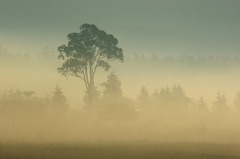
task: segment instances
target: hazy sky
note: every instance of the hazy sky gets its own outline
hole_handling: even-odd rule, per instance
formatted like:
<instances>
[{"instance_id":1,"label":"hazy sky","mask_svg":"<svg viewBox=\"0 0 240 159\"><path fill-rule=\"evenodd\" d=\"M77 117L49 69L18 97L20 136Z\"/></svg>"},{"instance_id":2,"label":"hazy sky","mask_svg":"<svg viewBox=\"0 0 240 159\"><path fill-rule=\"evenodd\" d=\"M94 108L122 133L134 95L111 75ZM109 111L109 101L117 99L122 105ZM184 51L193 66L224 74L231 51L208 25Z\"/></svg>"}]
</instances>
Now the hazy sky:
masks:
<instances>
[{"instance_id":1,"label":"hazy sky","mask_svg":"<svg viewBox=\"0 0 240 159\"><path fill-rule=\"evenodd\" d=\"M207 54L211 53L216 54L239 54L240 48L240 0L137 0L0 0L0 45L8 50L12 52L27 53L40 53L46 45L55 48L67 41L66 37L68 33L78 31L79 26L85 23L89 23L94 24L101 29L114 35L119 41L119 46L127 53L142 53L149 54L153 53L161 55L172 54Z\"/></svg>"}]
</instances>

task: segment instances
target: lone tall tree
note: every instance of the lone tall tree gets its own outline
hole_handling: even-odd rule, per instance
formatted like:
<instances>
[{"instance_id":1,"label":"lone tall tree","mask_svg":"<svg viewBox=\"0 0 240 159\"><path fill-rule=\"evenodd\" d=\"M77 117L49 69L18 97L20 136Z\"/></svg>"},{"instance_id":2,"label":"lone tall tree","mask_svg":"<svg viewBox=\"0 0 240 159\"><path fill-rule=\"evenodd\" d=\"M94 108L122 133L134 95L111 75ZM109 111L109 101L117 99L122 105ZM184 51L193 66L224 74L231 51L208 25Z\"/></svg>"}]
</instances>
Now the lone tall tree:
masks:
<instances>
[{"instance_id":1,"label":"lone tall tree","mask_svg":"<svg viewBox=\"0 0 240 159\"><path fill-rule=\"evenodd\" d=\"M58 49L59 54L58 58L64 60L64 62L61 67L58 68L58 72L65 76L69 75L77 77L84 81L85 86L88 99L86 104L90 107L92 105L95 88L94 87L94 80L95 74L98 68L101 68L107 71L111 68L109 62L116 60L123 62L123 54L122 49L117 47L118 41L114 36L103 31L99 29L94 25L87 24L83 24L80 28L80 33L72 33L68 34L68 45L61 45Z\"/></svg>"}]
</instances>

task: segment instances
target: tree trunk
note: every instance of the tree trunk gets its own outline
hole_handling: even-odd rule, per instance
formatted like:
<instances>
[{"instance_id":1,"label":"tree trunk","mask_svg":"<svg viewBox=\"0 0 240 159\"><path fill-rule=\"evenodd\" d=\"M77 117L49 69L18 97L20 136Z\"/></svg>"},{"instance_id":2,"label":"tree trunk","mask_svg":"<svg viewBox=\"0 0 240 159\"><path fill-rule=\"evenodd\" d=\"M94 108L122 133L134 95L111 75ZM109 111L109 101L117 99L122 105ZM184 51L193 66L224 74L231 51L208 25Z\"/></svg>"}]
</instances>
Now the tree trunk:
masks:
<instances>
[{"instance_id":1,"label":"tree trunk","mask_svg":"<svg viewBox=\"0 0 240 159\"><path fill-rule=\"evenodd\" d=\"M92 80L90 80L90 83L88 88L86 88L87 90L86 89L85 101L84 99L87 109L89 109L91 111L92 111L94 103L95 98L95 94L94 85Z\"/></svg>"}]
</instances>

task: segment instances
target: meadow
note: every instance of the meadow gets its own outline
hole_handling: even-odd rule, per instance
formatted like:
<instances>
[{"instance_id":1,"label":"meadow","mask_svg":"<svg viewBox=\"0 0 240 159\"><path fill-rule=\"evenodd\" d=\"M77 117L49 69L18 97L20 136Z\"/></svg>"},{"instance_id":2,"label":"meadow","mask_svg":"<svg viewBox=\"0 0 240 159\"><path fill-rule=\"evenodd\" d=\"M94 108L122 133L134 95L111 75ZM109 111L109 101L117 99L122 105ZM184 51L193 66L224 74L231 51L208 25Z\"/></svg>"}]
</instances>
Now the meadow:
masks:
<instances>
[{"instance_id":1,"label":"meadow","mask_svg":"<svg viewBox=\"0 0 240 159\"><path fill-rule=\"evenodd\" d=\"M240 145L228 144L199 143L150 143L145 141L143 142L121 143L106 143L98 142L81 144L73 143L55 143L49 144L43 143L39 144L27 143L4 143L0 144L0 159L240 159Z\"/></svg>"}]
</instances>

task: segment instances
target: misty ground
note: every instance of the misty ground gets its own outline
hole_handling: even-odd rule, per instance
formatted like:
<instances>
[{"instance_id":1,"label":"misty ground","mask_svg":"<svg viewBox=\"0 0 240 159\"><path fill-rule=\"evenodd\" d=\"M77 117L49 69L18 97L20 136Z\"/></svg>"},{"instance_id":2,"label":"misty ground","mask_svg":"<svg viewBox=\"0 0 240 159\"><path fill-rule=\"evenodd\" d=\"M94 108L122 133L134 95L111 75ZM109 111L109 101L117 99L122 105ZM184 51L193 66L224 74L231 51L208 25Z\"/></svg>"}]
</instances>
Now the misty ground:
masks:
<instances>
[{"instance_id":1,"label":"misty ground","mask_svg":"<svg viewBox=\"0 0 240 159\"><path fill-rule=\"evenodd\" d=\"M67 159L65 158L74 159L115 159L173 159L171 158L178 159L236 159L240 158L240 145L207 144L197 143L150 143L146 142L118 143L108 143L94 142L96 143L78 144L63 143L55 144L8 144L0 144L0 159Z\"/></svg>"},{"instance_id":2,"label":"misty ground","mask_svg":"<svg viewBox=\"0 0 240 159\"><path fill-rule=\"evenodd\" d=\"M193 1L189 0L151 1L82 0L52 0L34 1L28 0L14 1L0 0L0 73L0 159L162 159L240 159L240 87L239 83L240 75L240 30L239 11L240 1L212 0Z\"/></svg>"},{"instance_id":3,"label":"misty ground","mask_svg":"<svg viewBox=\"0 0 240 159\"><path fill-rule=\"evenodd\" d=\"M122 82L121 98L110 98L111 100L104 98L105 90L100 84L106 80L105 74L100 72L98 78L98 88L101 94L99 99L96 103L94 112L90 113L85 110L83 102L84 88L80 80L71 78L67 79L58 75L56 69L58 65L55 58L47 60L43 58L19 57L12 56L1 59L1 70L4 76L1 77L0 87L0 159L40 159L82 158L87 159L130 158L165 158L203 159L240 158L240 135L239 123L240 119L240 93L237 85L239 77L240 59L232 57L185 57L180 59L170 58L158 58L136 57L132 59L126 59L125 65L116 65L114 70L120 75L117 81ZM62 89L54 88L58 83Z\"/></svg>"}]
</instances>

